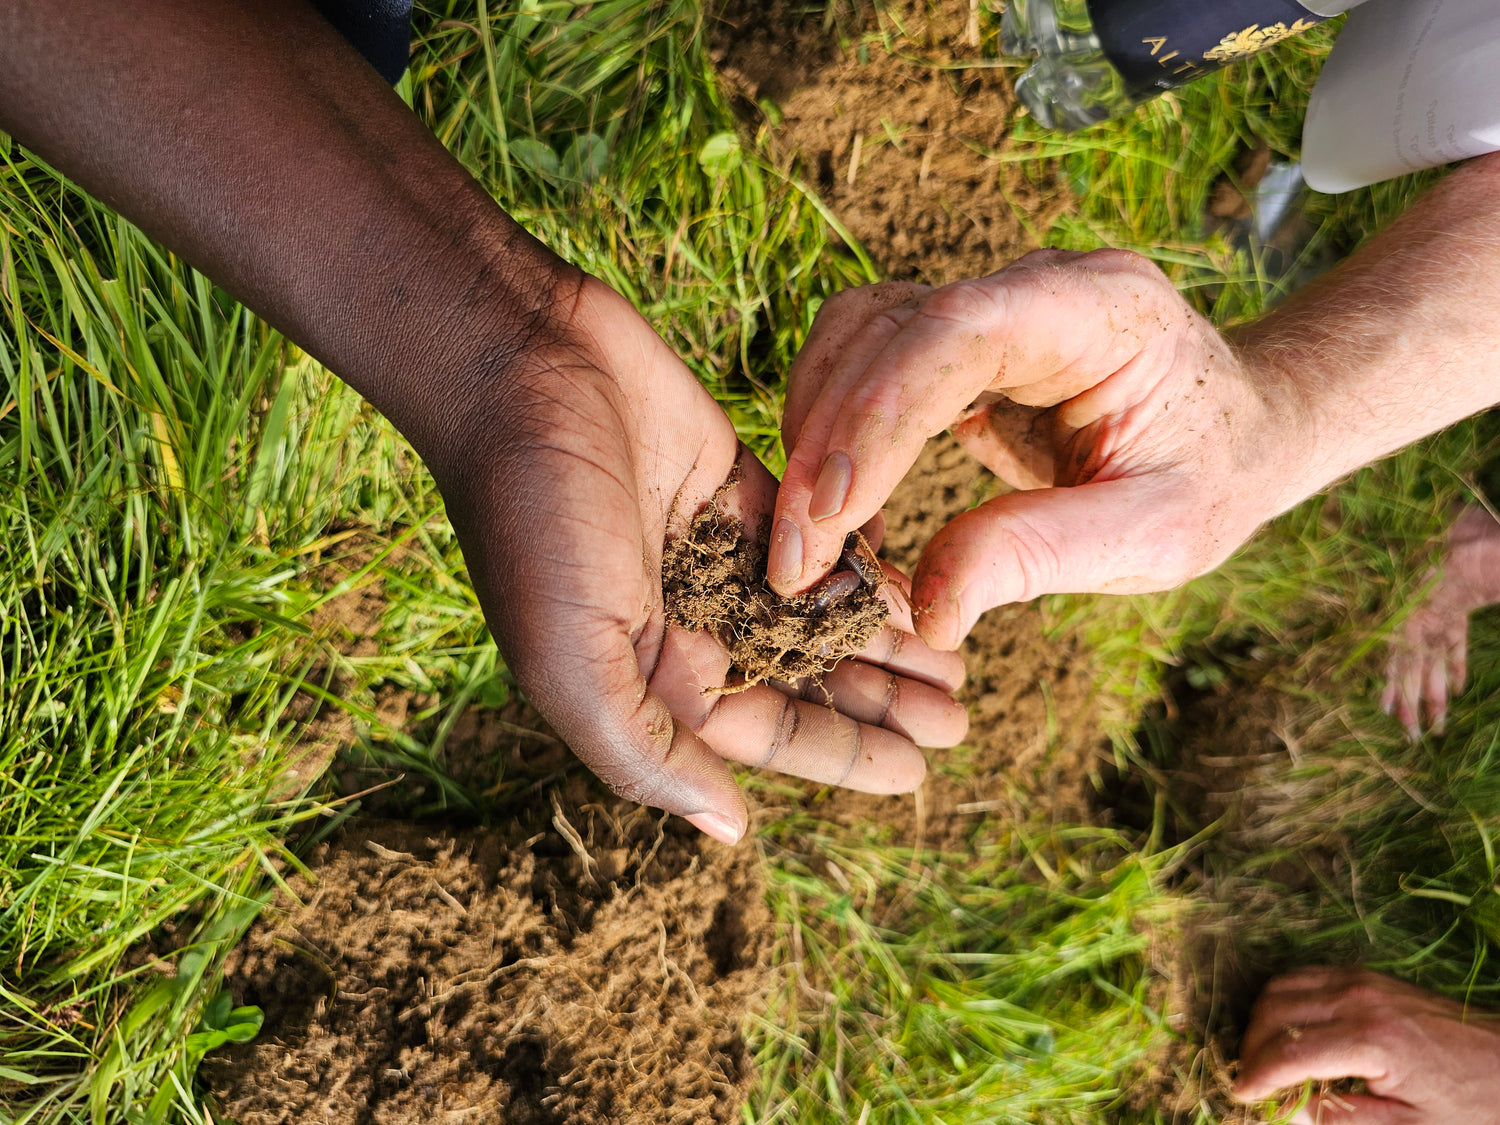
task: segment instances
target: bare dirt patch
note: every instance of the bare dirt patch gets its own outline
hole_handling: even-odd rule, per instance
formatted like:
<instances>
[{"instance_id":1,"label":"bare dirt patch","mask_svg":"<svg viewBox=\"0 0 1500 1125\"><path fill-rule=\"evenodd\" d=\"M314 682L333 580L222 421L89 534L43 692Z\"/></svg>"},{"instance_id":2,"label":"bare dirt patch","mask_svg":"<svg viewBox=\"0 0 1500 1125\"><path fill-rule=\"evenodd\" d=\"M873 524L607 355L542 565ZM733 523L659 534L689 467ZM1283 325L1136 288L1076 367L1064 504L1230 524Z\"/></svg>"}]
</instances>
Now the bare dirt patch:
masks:
<instances>
[{"instance_id":1,"label":"bare dirt patch","mask_svg":"<svg viewBox=\"0 0 1500 1125\"><path fill-rule=\"evenodd\" d=\"M220 1112L243 1125L299 1120L378 1124L486 1120L533 1125L617 1121L728 1122L737 1120L752 1070L739 1025L765 992L771 931L755 852L724 848L663 815L603 795L581 775L537 798L536 807L501 830L452 833L399 822L357 821L311 856L314 879L299 878L231 957L225 983L239 1002L259 1004L267 1017L257 1042L219 1055L202 1068Z\"/></svg>"},{"instance_id":2,"label":"bare dirt patch","mask_svg":"<svg viewBox=\"0 0 1500 1125\"><path fill-rule=\"evenodd\" d=\"M735 0L720 11L713 35L722 76L742 98L746 113L763 121L775 147L797 162L802 175L891 278L940 283L989 274L1037 245L1035 231L1045 231L1071 201L1049 172L1004 158L1017 109L1009 72L980 56L970 4L957 2L889 4L880 18L872 5L860 5L831 29L780 0L766 4ZM891 54L867 37L884 35L896 50Z\"/></svg>"}]
</instances>

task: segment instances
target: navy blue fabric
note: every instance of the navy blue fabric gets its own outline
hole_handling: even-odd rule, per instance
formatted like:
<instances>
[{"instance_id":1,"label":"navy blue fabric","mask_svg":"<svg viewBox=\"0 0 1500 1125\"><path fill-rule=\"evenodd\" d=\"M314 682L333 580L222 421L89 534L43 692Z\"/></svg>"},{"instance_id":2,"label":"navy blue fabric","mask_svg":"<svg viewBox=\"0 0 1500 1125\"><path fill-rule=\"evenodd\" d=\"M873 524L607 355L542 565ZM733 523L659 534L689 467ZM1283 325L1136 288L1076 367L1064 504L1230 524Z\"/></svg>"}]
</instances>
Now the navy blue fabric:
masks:
<instances>
[{"instance_id":1,"label":"navy blue fabric","mask_svg":"<svg viewBox=\"0 0 1500 1125\"><path fill-rule=\"evenodd\" d=\"M398 82L407 68L410 46L412 0L312 0L313 4L334 26L373 66L392 85Z\"/></svg>"}]
</instances>

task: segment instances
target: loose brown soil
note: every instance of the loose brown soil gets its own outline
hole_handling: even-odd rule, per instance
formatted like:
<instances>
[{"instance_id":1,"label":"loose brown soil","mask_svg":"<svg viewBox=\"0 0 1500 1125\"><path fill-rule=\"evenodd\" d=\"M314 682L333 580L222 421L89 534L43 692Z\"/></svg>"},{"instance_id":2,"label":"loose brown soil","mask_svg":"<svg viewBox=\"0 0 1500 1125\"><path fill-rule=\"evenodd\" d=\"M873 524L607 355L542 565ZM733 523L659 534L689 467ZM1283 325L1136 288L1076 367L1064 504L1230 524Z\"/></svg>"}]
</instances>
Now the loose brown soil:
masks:
<instances>
[{"instance_id":1,"label":"loose brown soil","mask_svg":"<svg viewBox=\"0 0 1500 1125\"><path fill-rule=\"evenodd\" d=\"M735 0L722 9L714 34L721 75L741 97L745 113L766 126L774 143L827 202L889 278L940 283L991 273L1037 245L1036 239L1071 202L1067 193L1033 162L1005 161L1017 107L1011 87L1012 73L979 56L971 5L961 2L887 4L882 19L871 4L838 5L839 20L832 29L784 1ZM887 54L880 41L889 36L895 51Z\"/></svg>"},{"instance_id":2,"label":"loose brown soil","mask_svg":"<svg viewBox=\"0 0 1500 1125\"><path fill-rule=\"evenodd\" d=\"M737 1120L752 1070L739 1026L766 989L771 930L755 851L723 848L669 817L601 795L581 776L541 795L530 813L502 830L458 833L393 822L358 821L310 857L316 877L293 879L292 889L231 956L225 983L239 1002L261 1005L267 1020L258 1040L210 1059L202 1068L221 1112L243 1125L277 1122L399 1123L500 1120L525 1125L627 1121L728 1122Z\"/></svg>"},{"instance_id":3,"label":"loose brown soil","mask_svg":"<svg viewBox=\"0 0 1500 1125\"><path fill-rule=\"evenodd\" d=\"M735 485L731 479L691 521L687 533L667 543L661 568L665 609L669 622L691 631L706 630L717 636L731 655L731 690L768 680L793 681L822 675L840 660L859 651L886 624L888 607L877 595L877 581L865 582L856 568L879 569L872 552L856 531L846 553L858 555L853 565L796 598L778 596L765 581L768 546L767 520L752 530L720 509L721 497ZM846 575L852 590L837 585Z\"/></svg>"}]
</instances>

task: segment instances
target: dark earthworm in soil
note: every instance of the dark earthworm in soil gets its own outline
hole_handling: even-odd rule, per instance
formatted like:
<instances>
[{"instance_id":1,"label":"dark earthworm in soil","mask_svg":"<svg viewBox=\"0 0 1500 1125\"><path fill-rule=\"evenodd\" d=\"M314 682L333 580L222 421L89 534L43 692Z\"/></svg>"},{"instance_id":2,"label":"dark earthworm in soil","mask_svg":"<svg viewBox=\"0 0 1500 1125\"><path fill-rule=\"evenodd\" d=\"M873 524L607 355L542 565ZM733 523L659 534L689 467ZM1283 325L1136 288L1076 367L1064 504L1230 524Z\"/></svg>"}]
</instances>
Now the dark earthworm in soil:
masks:
<instances>
[{"instance_id":1,"label":"dark earthworm in soil","mask_svg":"<svg viewBox=\"0 0 1500 1125\"><path fill-rule=\"evenodd\" d=\"M864 585L873 588L880 586L884 580L884 573L878 561L862 535L857 531L850 533L846 538L840 561L844 566L858 575Z\"/></svg>"},{"instance_id":2,"label":"dark earthworm in soil","mask_svg":"<svg viewBox=\"0 0 1500 1125\"><path fill-rule=\"evenodd\" d=\"M861 574L851 570L833 572L821 581L812 591L813 597L809 612L812 617L822 617L835 604L843 600L866 583Z\"/></svg>"}]
</instances>

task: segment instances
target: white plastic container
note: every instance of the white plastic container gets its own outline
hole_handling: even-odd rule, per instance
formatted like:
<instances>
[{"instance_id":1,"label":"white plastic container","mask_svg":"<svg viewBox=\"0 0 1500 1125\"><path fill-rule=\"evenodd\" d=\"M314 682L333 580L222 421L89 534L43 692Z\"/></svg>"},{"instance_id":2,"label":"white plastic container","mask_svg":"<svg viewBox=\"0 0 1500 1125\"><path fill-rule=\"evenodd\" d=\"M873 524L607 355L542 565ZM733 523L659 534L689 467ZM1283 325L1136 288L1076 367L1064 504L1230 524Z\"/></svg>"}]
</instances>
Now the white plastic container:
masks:
<instances>
[{"instance_id":1,"label":"white plastic container","mask_svg":"<svg viewBox=\"0 0 1500 1125\"><path fill-rule=\"evenodd\" d=\"M1500 150L1500 0L1367 0L1348 16L1314 90L1304 125L1302 162L1307 184L1322 192L1343 192L1410 172Z\"/></svg>"}]
</instances>

